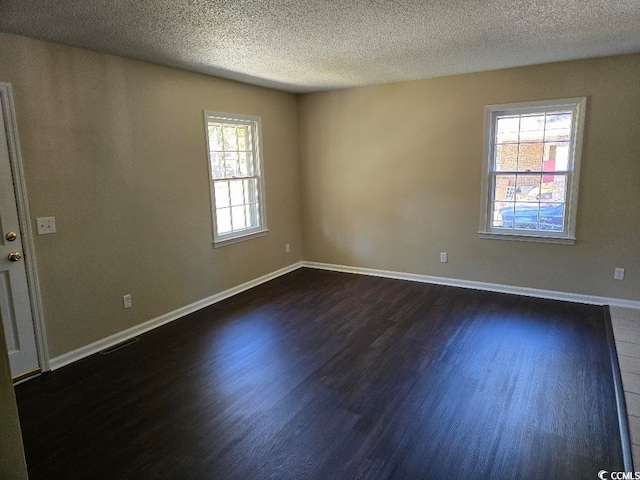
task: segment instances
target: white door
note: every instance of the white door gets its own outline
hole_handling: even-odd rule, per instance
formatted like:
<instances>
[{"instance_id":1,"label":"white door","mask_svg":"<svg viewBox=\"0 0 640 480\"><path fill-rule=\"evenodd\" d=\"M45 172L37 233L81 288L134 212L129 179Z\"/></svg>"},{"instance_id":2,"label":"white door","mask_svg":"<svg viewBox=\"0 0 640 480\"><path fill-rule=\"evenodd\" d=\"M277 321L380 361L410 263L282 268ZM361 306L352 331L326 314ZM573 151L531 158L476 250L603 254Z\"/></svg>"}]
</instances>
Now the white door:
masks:
<instances>
[{"instance_id":1,"label":"white door","mask_svg":"<svg viewBox=\"0 0 640 480\"><path fill-rule=\"evenodd\" d=\"M10 362L12 378L15 378L38 370L39 366L34 329L23 252L22 238L19 225L11 165L7 140L7 133L2 109L8 107L0 101L0 266L0 314L2 319Z\"/></svg>"}]
</instances>

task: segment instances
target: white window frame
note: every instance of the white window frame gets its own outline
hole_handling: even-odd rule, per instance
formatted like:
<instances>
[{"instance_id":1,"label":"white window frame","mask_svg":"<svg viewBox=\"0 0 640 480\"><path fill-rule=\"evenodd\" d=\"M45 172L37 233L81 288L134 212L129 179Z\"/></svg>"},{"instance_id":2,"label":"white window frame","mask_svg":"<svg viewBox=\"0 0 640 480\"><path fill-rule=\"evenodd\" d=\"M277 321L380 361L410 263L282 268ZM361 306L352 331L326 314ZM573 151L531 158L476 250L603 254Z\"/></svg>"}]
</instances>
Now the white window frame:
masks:
<instances>
[{"instance_id":1,"label":"white window frame","mask_svg":"<svg viewBox=\"0 0 640 480\"><path fill-rule=\"evenodd\" d=\"M213 243L215 248L240 242L254 238L264 236L268 233L266 211L265 189L262 141L261 117L204 110L204 117L206 140L206 148L212 217ZM217 226L215 192L215 180L212 174L212 168L209 132L209 120L217 122L225 122L252 126L253 131L252 140L252 151L255 164L255 174L251 177L257 177L258 182L259 222L258 226L253 228L231 233L219 234Z\"/></svg>"},{"instance_id":2,"label":"white window frame","mask_svg":"<svg viewBox=\"0 0 640 480\"><path fill-rule=\"evenodd\" d=\"M574 244L576 240L575 236L580 166L586 104L586 97L575 97L577 98L560 99L485 106L485 120L484 157L482 181L481 217L479 234L480 238L489 239L512 240L564 244ZM496 172L494 163L495 159L495 136L496 120L498 116L506 114L510 115L542 113L561 109L573 111L573 119L570 140L570 150L567 171L557 172L566 175L567 180L564 223L562 232L548 232L517 230L505 230L491 227L492 206L495 194L494 179L496 174L505 175L517 173L508 171L502 172Z\"/></svg>"}]
</instances>

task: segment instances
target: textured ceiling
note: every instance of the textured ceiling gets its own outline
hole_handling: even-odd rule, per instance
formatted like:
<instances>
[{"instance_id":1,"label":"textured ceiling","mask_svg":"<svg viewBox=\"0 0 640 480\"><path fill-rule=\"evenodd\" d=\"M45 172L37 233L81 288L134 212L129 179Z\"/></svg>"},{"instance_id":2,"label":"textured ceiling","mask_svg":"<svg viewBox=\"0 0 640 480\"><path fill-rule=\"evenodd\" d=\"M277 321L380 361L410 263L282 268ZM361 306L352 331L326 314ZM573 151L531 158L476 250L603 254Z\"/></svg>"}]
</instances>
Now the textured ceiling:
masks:
<instances>
[{"instance_id":1,"label":"textured ceiling","mask_svg":"<svg viewBox=\"0 0 640 480\"><path fill-rule=\"evenodd\" d=\"M439 76L572 59L640 51L640 0L397 0L393 1L311 0L0 0L0 31L24 35L294 92L304 92Z\"/></svg>"}]
</instances>

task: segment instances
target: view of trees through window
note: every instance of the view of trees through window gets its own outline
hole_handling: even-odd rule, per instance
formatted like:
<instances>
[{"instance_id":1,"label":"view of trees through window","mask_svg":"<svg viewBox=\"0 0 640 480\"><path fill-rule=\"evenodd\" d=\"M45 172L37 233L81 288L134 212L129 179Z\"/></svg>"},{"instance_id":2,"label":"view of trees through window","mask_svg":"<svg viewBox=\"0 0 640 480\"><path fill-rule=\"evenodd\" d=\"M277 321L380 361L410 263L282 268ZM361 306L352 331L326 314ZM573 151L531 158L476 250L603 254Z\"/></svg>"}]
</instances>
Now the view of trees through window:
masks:
<instances>
[{"instance_id":1,"label":"view of trees through window","mask_svg":"<svg viewBox=\"0 0 640 480\"><path fill-rule=\"evenodd\" d=\"M215 121L209 119L207 127L208 131L210 163L214 190L215 215L218 235L222 235L240 232L260 226L259 189L259 182L255 156L254 124L250 122L242 123Z\"/></svg>"}]
</instances>

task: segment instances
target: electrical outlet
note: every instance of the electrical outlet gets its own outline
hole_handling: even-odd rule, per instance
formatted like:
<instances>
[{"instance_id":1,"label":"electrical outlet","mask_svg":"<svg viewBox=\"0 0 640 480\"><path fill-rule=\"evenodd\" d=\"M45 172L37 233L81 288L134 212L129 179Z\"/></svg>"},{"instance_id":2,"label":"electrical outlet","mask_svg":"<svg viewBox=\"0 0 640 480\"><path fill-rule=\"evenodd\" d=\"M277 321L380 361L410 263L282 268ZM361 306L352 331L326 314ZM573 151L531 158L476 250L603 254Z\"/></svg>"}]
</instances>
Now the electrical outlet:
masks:
<instances>
[{"instance_id":1,"label":"electrical outlet","mask_svg":"<svg viewBox=\"0 0 640 480\"><path fill-rule=\"evenodd\" d=\"M614 275L614 279L617 280L624 280L624 274L625 270L622 268L615 268Z\"/></svg>"},{"instance_id":2,"label":"electrical outlet","mask_svg":"<svg viewBox=\"0 0 640 480\"><path fill-rule=\"evenodd\" d=\"M123 305L124 309L127 309L132 307L132 301L131 294L127 294L123 296Z\"/></svg>"},{"instance_id":3,"label":"electrical outlet","mask_svg":"<svg viewBox=\"0 0 640 480\"><path fill-rule=\"evenodd\" d=\"M36 219L37 227L37 231L38 235L52 234L56 232L55 221L55 217L40 217Z\"/></svg>"},{"instance_id":4,"label":"electrical outlet","mask_svg":"<svg viewBox=\"0 0 640 480\"><path fill-rule=\"evenodd\" d=\"M440 255L440 262L443 263L448 263L448 253L446 252L441 252Z\"/></svg>"},{"instance_id":5,"label":"electrical outlet","mask_svg":"<svg viewBox=\"0 0 640 480\"><path fill-rule=\"evenodd\" d=\"M285 246L285 251L288 255L291 251L291 247L289 243L288 242Z\"/></svg>"}]
</instances>

